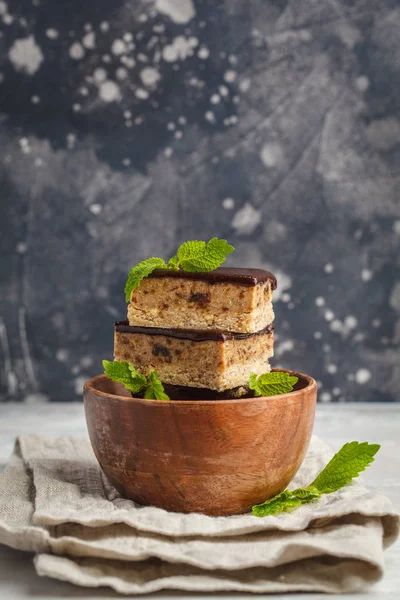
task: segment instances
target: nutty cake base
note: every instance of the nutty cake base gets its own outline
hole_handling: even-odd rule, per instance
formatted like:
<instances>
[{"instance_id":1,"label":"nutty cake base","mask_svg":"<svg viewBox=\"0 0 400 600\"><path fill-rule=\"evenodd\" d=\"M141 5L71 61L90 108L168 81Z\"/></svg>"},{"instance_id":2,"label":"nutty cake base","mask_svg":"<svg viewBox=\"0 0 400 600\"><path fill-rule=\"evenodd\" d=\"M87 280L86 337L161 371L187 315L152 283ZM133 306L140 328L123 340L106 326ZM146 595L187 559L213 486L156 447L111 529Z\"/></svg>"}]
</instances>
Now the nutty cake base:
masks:
<instances>
[{"instance_id":1,"label":"nutty cake base","mask_svg":"<svg viewBox=\"0 0 400 600\"><path fill-rule=\"evenodd\" d=\"M173 385L213 389L219 392L232 388L247 387L250 375L254 373L258 375L271 371L268 359L273 356L273 324L253 334L236 333L207 330L192 330L157 328L130 326L127 320L115 323L114 346L115 361L128 361L139 371L145 373L155 370L163 383Z\"/></svg>"},{"instance_id":2,"label":"nutty cake base","mask_svg":"<svg viewBox=\"0 0 400 600\"><path fill-rule=\"evenodd\" d=\"M275 320L272 305L272 293L276 286L276 279L270 272L258 269L222 268L208 273L194 273L166 270L157 270L141 282L139 287L132 292L128 308L128 318L130 325L149 327L199 329L221 329L235 332L254 333L264 328Z\"/></svg>"}]
</instances>

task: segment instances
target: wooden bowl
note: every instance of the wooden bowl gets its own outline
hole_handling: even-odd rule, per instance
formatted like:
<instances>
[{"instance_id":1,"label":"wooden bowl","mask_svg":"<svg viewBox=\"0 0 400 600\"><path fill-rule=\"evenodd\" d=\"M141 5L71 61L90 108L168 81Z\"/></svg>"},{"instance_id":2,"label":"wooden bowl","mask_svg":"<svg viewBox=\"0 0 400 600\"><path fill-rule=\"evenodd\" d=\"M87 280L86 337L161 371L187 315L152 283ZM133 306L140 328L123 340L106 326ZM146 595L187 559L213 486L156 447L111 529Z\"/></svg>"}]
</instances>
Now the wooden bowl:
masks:
<instances>
[{"instance_id":1,"label":"wooden bowl","mask_svg":"<svg viewBox=\"0 0 400 600\"><path fill-rule=\"evenodd\" d=\"M312 378L301 373L289 372L300 378L294 391L276 396L228 400L182 400L162 401L133 398L121 384L114 383L106 375L99 375L87 381L84 387L84 402L87 425L93 450L102 469L112 483L123 496L143 505L154 505L170 511L203 513L209 515L229 515L249 512L253 504L260 503L285 489L301 465L310 441L314 420L317 386Z\"/></svg>"}]
</instances>

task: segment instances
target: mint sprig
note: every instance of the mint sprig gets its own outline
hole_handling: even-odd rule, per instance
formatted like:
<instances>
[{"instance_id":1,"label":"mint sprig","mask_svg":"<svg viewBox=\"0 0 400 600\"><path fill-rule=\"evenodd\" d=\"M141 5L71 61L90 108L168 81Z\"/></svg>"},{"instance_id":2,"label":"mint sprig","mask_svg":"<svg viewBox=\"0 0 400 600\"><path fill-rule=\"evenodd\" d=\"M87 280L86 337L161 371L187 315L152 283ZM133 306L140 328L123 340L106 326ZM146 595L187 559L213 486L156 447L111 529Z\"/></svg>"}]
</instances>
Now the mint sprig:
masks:
<instances>
[{"instance_id":1,"label":"mint sprig","mask_svg":"<svg viewBox=\"0 0 400 600\"><path fill-rule=\"evenodd\" d=\"M164 269L182 270L188 272L209 272L214 270L224 263L227 255L234 251L234 247L228 244L225 240L214 237L208 242L194 240L183 243L178 249L176 254L166 263L163 258L156 257L152 257L140 262L130 270L125 287L126 302L130 301L132 292L139 286L142 280L150 275L154 270L159 268Z\"/></svg>"},{"instance_id":2,"label":"mint sprig","mask_svg":"<svg viewBox=\"0 0 400 600\"><path fill-rule=\"evenodd\" d=\"M249 382L249 388L254 391L254 396L271 396L291 392L298 380L298 378L286 372L276 371L272 371L258 376L254 374L250 375Z\"/></svg>"},{"instance_id":3,"label":"mint sprig","mask_svg":"<svg viewBox=\"0 0 400 600\"><path fill-rule=\"evenodd\" d=\"M121 383L130 391L135 394L144 393L144 398L149 399L166 400L170 400L169 396L164 392L164 388L155 371L150 372L148 377L138 372L133 365L126 361L111 361L103 360L102 362L105 374L113 381Z\"/></svg>"},{"instance_id":4,"label":"mint sprig","mask_svg":"<svg viewBox=\"0 0 400 600\"><path fill-rule=\"evenodd\" d=\"M344 445L334 456L313 482L305 488L300 488L292 491L286 490L261 504L256 505L252 507L252 514L258 517L262 517L281 513L290 512L303 504L317 500L323 494L331 493L347 485L363 471L374 461L374 457L380 448L378 444L361 443L354 441Z\"/></svg>"}]
</instances>

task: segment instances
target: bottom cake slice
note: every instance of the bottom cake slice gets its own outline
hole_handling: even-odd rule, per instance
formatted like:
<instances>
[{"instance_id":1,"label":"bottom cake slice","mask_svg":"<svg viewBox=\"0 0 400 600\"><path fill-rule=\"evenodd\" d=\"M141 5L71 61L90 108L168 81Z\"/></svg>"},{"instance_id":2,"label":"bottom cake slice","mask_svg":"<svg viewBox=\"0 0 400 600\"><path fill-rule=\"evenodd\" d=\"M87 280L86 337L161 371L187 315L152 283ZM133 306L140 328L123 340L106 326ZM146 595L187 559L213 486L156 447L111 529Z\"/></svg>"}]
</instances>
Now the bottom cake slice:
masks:
<instances>
[{"instance_id":1,"label":"bottom cake slice","mask_svg":"<svg viewBox=\"0 0 400 600\"><path fill-rule=\"evenodd\" d=\"M242 386L247 387L250 375L254 373L258 375L271 371L268 359L273 356L273 324L269 325L261 331L252 334L225 332L209 330L190 330L142 327L129 325L128 321L115 322L114 347L115 361L129 361L139 372L146 373L152 370L156 370L161 381L166 384L213 389L219 392Z\"/></svg>"}]
</instances>

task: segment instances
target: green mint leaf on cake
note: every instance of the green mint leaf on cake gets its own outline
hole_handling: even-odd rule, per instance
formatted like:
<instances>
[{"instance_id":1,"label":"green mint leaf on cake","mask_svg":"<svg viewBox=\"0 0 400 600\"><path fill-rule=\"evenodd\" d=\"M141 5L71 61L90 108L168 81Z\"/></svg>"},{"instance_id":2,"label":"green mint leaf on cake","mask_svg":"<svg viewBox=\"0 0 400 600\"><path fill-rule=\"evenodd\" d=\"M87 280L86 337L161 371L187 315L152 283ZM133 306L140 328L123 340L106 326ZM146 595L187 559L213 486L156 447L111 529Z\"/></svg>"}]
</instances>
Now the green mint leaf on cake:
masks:
<instances>
[{"instance_id":1,"label":"green mint leaf on cake","mask_svg":"<svg viewBox=\"0 0 400 600\"><path fill-rule=\"evenodd\" d=\"M313 482L305 488L300 488L292 491L286 490L262 503L252 507L252 514L259 517L289 512L304 504L318 500L322 495L331 493L347 485L371 464L380 447L378 444L361 443L354 441L344 445L334 456Z\"/></svg>"},{"instance_id":2,"label":"green mint leaf on cake","mask_svg":"<svg viewBox=\"0 0 400 600\"><path fill-rule=\"evenodd\" d=\"M177 257L176 255L169 259L167 266L168 269L177 270L179 269L179 262Z\"/></svg>"},{"instance_id":3,"label":"green mint leaf on cake","mask_svg":"<svg viewBox=\"0 0 400 600\"><path fill-rule=\"evenodd\" d=\"M230 245L225 240L214 237L208 243L196 240L183 243L178 249L177 254L179 265L184 271L191 272L209 272L216 269L225 262L227 256L234 251L234 247Z\"/></svg>"},{"instance_id":4,"label":"green mint leaf on cake","mask_svg":"<svg viewBox=\"0 0 400 600\"><path fill-rule=\"evenodd\" d=\"M144 396L145 400L146 399L169 400L170 398L164 393L164 388L155 371L149 372L148 381L148 386L146 389Z\"/></svg>"},{"instance_id":5,"label":"green mint leaf on cake","mask_svg":"<svg viewBox=\"0 0 400 600\"><path fill-rule=\"evenodd\" d=\"M127 361L112 361L103 360L102 362L105 374L111 379L116 382L122 383L128 390L134 393L139 393L144 390L147 384L147 380L145 376L141 374Z\"/></svg>"},{"instance_id":6,"label":"green mint leaf on cake","mask_svg":"<svg viewBox=\"0 0 400 600\"><path fill-rule=\"evenodd\" d=\"M254 396L271 396L291 392L298 380L297 376L293 376L286 372L276 371L266 373L259 376L252 374L249 379L249 388L254 391Z\"/></svg>"},{"instance_id":7,"label":"green mint leaf on cake","mask_svg":"<svg viewBox=\"0 0 400 600\"><path fill-rule=\"evenodd\" d=\"M123 384L128 390L134 394L144 393L144 398L148 399L169 400L169 397L165 394L163 386L156 372L152 371L148 377L138 372L133 365L126 361L111 361L103 360L102 362L105 374L113 381Z\"/></svg>"},{"instance_id":8,"label":"green mint leaf on cake","mask_svg":"<svg viewBox=\"0 0 400 600\"><path fill-rule=\"evenodd\" d=\"M312 483L310 486L318 490L322 493L330 493L335 491L348 484L370 465L374 461L374 457L381 445L375 444L369 444L366 442L361 443L354 441L344 445Z\"/></svg>"},{"instance_id":9,"label":"green mint leaf on cake","mask_svg":"<svg viewBox=\"0 0 400 600\"><path fill-rule=\"evenodd\" d=\"M166 268L167 266L165 262L162 258L156 257L152 257L142 261L130 270L127 281L125 287L126 302L130 301L132 292L139 286L142 280L150 275L155 269L162 268Z\"/></svg>"}]
</instances>

